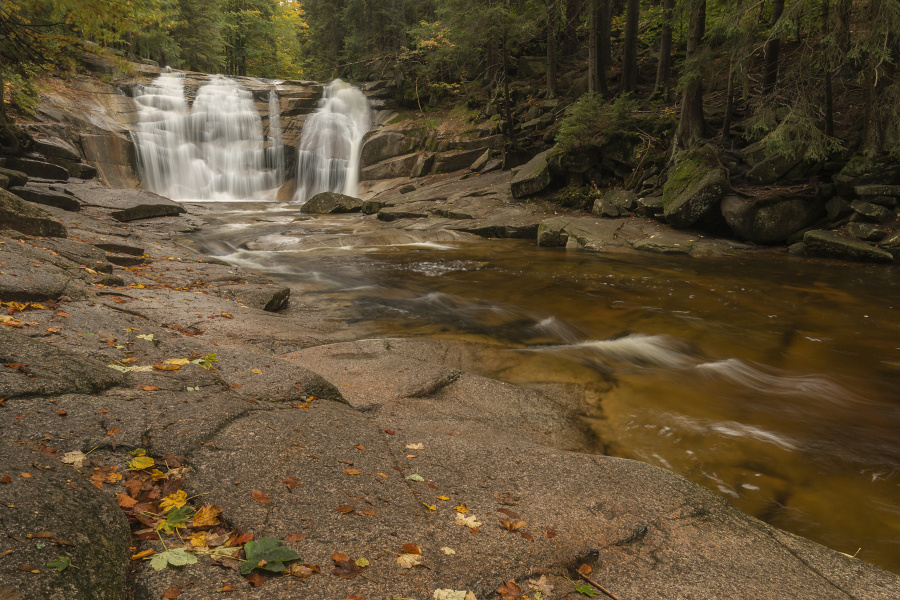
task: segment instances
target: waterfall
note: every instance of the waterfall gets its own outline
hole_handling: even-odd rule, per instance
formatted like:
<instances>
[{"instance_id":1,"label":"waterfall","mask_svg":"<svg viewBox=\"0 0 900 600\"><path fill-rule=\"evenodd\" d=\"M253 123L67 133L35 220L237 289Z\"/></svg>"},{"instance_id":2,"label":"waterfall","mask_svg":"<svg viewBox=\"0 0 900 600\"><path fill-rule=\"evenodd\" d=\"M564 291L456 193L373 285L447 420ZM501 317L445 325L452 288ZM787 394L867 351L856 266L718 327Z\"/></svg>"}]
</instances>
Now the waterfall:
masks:
<instances>
[{"instance_id":1,"label":"waterfall","mask_svg":"<svg viewBox=\"0 0 900 600\"><path fill-rule=\"evenodd\" d=\"M303 203L318 193L325 191L334 191L354 196L358 193L359 167L362 139L371 126L368 102L360 90L337 78L326 86L317 110L308 117L303 127L298 155L297 191L294 198L295 202Z\"/></svg>"},{"instance_id":2,"label":"waterfall","mask_svg":"<svg viewBox=\"0 0 900 600\"><path fill-rule=\"evenodd\" d=\"M140 109L140 126L133 134L137 150L139 170L145 187L159 194L178 200L272 199L283 178L284 168L277 94L271 91L269 99L270 111L269 148L263 135L262 120L254 104L252 94L232 79L216 76L200 88L190 110L184 96L184 79L179 75L163 74L150 85L135 89L135 99Z\"/></svg>"}]
</instances>

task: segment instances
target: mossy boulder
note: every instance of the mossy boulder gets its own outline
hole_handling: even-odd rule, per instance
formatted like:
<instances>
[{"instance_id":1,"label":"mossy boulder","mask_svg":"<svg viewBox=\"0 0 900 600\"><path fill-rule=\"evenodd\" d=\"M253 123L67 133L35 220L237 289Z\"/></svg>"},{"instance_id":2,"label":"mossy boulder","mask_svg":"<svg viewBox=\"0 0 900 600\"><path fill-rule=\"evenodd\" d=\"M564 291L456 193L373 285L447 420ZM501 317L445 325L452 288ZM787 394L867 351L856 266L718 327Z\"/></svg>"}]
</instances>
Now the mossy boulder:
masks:
<instances>
[{"instance_id":1,"label":"mossy boulder","mask_svg":"<svg viewBox=\"0 0 900 600\"><path fill-rule=\"evenodd\" d=\"M865 242L845 236L833 231L813 230L805 233L803 239L806 249L807 255L834 258L862 262L891 263L894 259L892 254L886 250L871 245Z\"/></svg>"},{"instance_id":2,"label":"mossy boulder","mask_svg":"<svg viewBox=\"0 0 900 600\"><path fill-rule=\"evenodd\" d=\"M513 197L518 199L534 195L542 191L550 185L552 179L547 157L550 151L544 151L533 158L527 163L522 168L514 177L511 183L511 192Z\"/></svg>"},{"instance_id":3,"label":"mossy boulder","mask_svg":"<svg viewBox=\"0 0 900 600\"><path fill-rule=\"evenodd\" d=\"M692 226L718 204L728 189L726 172L722 169L710 165L711 159L700 153L686 153L680 157L676 165L668 172L668 178L663 190L664 217L674 228L687 228Z\"/></svg>"},{"instance_id":4,"label":"mossy boulder","mask_svg":"<svg viewBox=\"0 0 900 600\"><path fill-rule=\"evenodd\" d=\"M722 214L727 224L740 238L759 244L771 244L785 241L793 234L805 227L824 214L825 210L823 203L814 197L773 195L767 197L748 199L736 196L726 196L721 203Z\"/></svg>"}]
</instances>

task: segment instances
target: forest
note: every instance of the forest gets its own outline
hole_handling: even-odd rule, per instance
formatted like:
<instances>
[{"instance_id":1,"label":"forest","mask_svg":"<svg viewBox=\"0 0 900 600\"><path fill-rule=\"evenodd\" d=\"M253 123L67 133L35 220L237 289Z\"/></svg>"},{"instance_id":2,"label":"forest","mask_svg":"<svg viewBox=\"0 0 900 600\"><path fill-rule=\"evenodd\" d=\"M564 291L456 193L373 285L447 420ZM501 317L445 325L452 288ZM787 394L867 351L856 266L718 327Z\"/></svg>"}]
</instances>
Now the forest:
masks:
<instances>
[{"instance_id":1,"label":"forest","mask_svg":"<svg viewBox=\"0 0 900 600\"><path fill-rule=\"evenodd\" d=\"M337 76L354 81L389 79L395 84L398 100L422 111L459 104L487 115L492 104L513 137L511 108L536 91L519 83L534 76L533 58L541 57L541 97L566 97L572 105L555 139L562 146L590 145L618 130L644 127L652 140L670 151L690 147L703 139L762 141L768 153L816 161L857 154L875 155L900 152L900 0L143 0L119 4L96 0L8 0L0 10L0 70L4 108L26 113L36 104L36 82L43 72L71 73L83 51L103 52L123 62L139 59L181 69L269 78L328 80Z\"/></svg>"}]
</instances>

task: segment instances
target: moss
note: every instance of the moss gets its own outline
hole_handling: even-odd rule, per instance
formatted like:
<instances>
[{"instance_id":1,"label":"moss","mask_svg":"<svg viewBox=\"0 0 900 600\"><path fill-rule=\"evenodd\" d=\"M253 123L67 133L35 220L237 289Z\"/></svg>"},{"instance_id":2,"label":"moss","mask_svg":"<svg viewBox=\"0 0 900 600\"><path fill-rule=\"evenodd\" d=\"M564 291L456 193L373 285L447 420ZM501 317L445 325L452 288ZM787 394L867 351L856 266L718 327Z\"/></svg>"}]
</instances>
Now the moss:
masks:
<instances>
[{"instance_id":1,"label":"moss","mask_svg":"<svg viewBox=\"0 0 900 600\"><path fill-rule=\"evenodd\" d=\"M701 180L709 170L700 160L693 156L688 156L681 159L678 165L669 171L667 180L663 188L663 204L664 208L675 198L679 196L682 192Z\"/></svg>"}]
</instances>

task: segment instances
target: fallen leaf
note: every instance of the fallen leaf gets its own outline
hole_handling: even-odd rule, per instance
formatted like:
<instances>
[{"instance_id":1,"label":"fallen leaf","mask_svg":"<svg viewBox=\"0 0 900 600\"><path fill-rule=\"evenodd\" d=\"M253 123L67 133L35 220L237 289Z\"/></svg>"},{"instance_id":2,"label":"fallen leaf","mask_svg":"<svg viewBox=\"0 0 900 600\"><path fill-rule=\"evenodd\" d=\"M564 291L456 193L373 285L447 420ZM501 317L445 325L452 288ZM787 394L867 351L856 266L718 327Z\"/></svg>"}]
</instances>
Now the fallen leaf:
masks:
<instances>
[{"instance_id":1,"label":"fallen leaf","mask_svg":"<svg viewBox=\"0 0 900 600\"><path fill-rule=\"evenodd\" d=\"M421 555L421 550L419 546L411 543L407 543L402 546L403 552L411 554L417 554Z\"/></svg>"},{"instance_id":2,"label":"fallen leaf","mask_svg":"<svg viewBox=\"0 0 900 600\"><path fill-rule=\"evenodd\" d=\"M219 523L219 516L222 512L221 508L217 506L208 504L200 508L194 516L192 522L192 527L199 528L211 527Z\"/></svg>"},{"instance_id":3,"label":"fallen leaf","mask_svg":"<svg viewBox=\"0 0 900 600\"><path fill-rule=\"evenodd\" d=\"M285 478L282 482L288 489L292 491L293 489L302 485L299 479L295 477L290 476Z\"/></svg>"},{"instance_id":4,"label":"fallen leaf","mask_svg":"<svg viewBox=\"0 0 900 600\"><path fill-rule=\"evenodd\" d=\"M423 477L417 473L413 473L413 474L407 476L406 479L412 481L421 482L425 481L424 477Z\"/></svg>"},{"instance_id":5,"label":"fallen leaf","mask_svg":"<svg viewBox=\"0 0 900 600\"><path fill-rule=\"evenodd\" d=\"M257 568L273 572L283 572L287 567L282 563L298 559L300 555L285 545L282 541L275 538L263 538L258 541L249 541L244 547L246 559L241 565L240 571L242 575L247 575Z\"/></svg>"},{"instance_id":6,"label":"fallen leaf","mask_svg":"<svg viewBox=\"0 0 900 600\"><path fill-rule=\"evenodd\" d=\"M392 430L384 430L385 433L392 436L396 434L396 432Z\"/></svg>"},{"instance_id":7,"label":"fallen leaf","mask_svg":"<svg viewBox=\"0 0 900 600\"><path fill-rule=\"evenodd\" d=\"M261 374L263 371L261 369L257 369L253 368L255 369L251 369L251 372L255 374Z\"/></svg>"},{"instance_id":8,"label":"fallen leaf","mask_svg":"<svg viewBox=\"0 0 900 600\"><path fill-rule=\"evenodd\" d=\"M433 596L433 600L477 600L473 592L464 590L440 589L435 589Z\"/></svg>"},{"instance_id":9,"label":"fallen leaf","mask_svg":"<svg viewBox=\"0 0 900 600\"><path fill-rule=\"evenodd\" d=\"M251 493L252 498L256 501L260 503L267 504L271 503L270 497L261 491L253 490Z\"/></svg>"},{"instance_id":10,"label":"fallen leaf","mask_svg":"<svg viewBox=\"0 0 900 600\"><path fill-rule=\"evenodd\" d=\"M187 503L187 492L180 490L163 498L160 504L160 510L163 512L167 512L175 508L181 508Z\"/></svg>"},{"instance_id":11,"label":"fallen leaf","mask_svg":"<svg viewBox=\"0 0 900 600\"><path fill-rule=\"evenodd\" d=\"M289 574L294 577L301 578L307 578L318 572L318 569L314 569L306 565L294 564L289 569Z\"/></svg>"},{"instance_id":12,"label":"fallen leaf","mask_svg":"<svg viewBox=\"0 0 900 600\"><path fill-rule=\"evenodd\" d=\"M180 366L188 364L191 362L188 358L176 358L172 359L163 360L163 364L172 365L178 365Z\"/></svg>"},{"instance_id":13,"label":"fallen leaf","mask_svg":"<svg viewBox=\"0 0 900 600\"><path fill-rule=\"evenodd\" d=\"M65 416L67 415L67 411L63 410L64 409L60 409L56 411L59 416Z\"/></svg>"},{"instance_id":14,"label":"fallen leaf","mask_svg":"<svg viewBox=\"0 0 900 600\"><path fill-rule=\"evenodd\" d=\"M116 494L117 503L121 508L126 509L130 509L139 502L126 494L122 493Z\"/></svg>"},{"instance_id":15,"label":"fallen leaf","mask_svg":"<svg viewBox=\"0 0 900 600\"><path fill-rule=\"evenodd\" d=\"M547 526L546 530L546 534L548 538L552 538L556 536L557 535L557 531L555 528Z\"/></svg>"},{"instance_id":16,"label":"fallen leaf","mask_svg":"<svg viewBox=\"0 0 900 600\"><path fill-rule=\"evenodd\" d=\"M131 560L137 560L142 559L155 554L155 549L147 549L131 556Z\"/></svg>"},{"instance_id":17,"label":"fallen leaf","mask_svg":"<svg viewBox=\"0 0 900 600\"><path fill-rule=\"evenodd\" d=\"M333 575L347 579L353 579L359 574L360 568L354 563L349 561L348 557L340 553L335 553L332 558L335 564L333 571Z\"/></svg>"},{"instance_id":18,"label":"fallen leaf","mask_svg":"<svg viewBox=\"0 0 900 600\"><path fill-rule=\"evenodd\" d=\"M581 575L586 576L590 576L593 570L591 566L587 563L583 563L576 571Z\"/></svg>"},{"instance_id":19,"label":"fallen leaf","mask_svg":"<svg viewBox=\"0 0 900 600\"><path fill-rule=\"evenodd\" d=\"M166 600L173 600L181 595L181 590L177 587L173 586L166 589L163 593L162 598Z\"/></svg>"},{"instance_id":20,"label":"fallen leaf","mask_svg":"<svg viewBox=\"0 0 900 600\"><path fill-rule=\"evenodd\" d=\"M474 515L465 516L460 513L456 513L454 521L457 524L471 528L476 528L480 527L483 523L477 520L476 516Z\"/></svg>"},{"instance_id":21,"label":"fallen leaf","mask_svg":"<svg viewBox=\"0 0 900 600\"><path fill-rule=\"evenodd\" d=\"M397 558L397 562L401 567L405 568L410 569L418 565L422 565L422 556L419 554L403 553L405 554L400 554Z\"/></svg>"},{"instance_id":22,"label":"fallen leaf","mask_svg":"<svg viewBox=\"0 0 900 600\"><path fill-rule=\"evenodd\" d=\"M532 589L540 592L542 596L549 598L553 590L553 587L549 582L546 575L542 575L538 580L529 580L527 585Z\"/></svg>"},{"instance_id":23,"label":"fallen leaf","mask_svg":"<svg viewBox=\"0 0 900 600\"><path fill-rule=\"evenodd\" d=\"M221 316L225 318L231 319L235 318L229 313L225 312L221 312L220 315Z\"/></svg>"},{"instance_id":24,"label":"fallen leaf","mask_svg":"<svg viewBox=\"0 0 900 600\"><path fill-rule=\"evenodd\" d=\"M370 565L370 562L365 558L361 557L356 560L355 563L357 566L364 569Z\"/></svg>"},{"instance_id":25,"label":"fallen leaf","mask_svg":"<svg viewBox=\"0 0 900 600\"><path fill-rule=\"evenodd\" d=\"M439 500L446 501L450 500L450 498L446 496L442 495L441 496L437 496L435 497Z\"/></svg>"},{"instance_id":26,"label":"fallen leaf","mask_svg":"<svg viewBox=\"0 0 900 600\"><path fill-rule=\"evenodd\" d=\"M152 385L139 385L138 388L143 390L144 391L158 391L158 386Z\"/></svg>"},{"instance_id":27,"label":"fallen leaf","mask_svg":"<svg viewBox=\"0 0 900 600\"><path fill-rule=\"evenodd\" d=\"M12 478L7 475L0 478L0 483L5 484L9 484L12 482Z\"/></svg>"},{"instance_id":28,"label":"fallen leaf","mask_svg":"<svg viewBox=\"0 0 900 600\"><path fill-rule=\"evenodd\" d=\"M110 436L114 436L120 433L121 433L121 428L117 427L114 427L107 430L106 434Z\"/></svg>"},{"instance_id":29,"label":"fallen leaf","mask_svg":"<svg viewBox=\"0 0 900 600\"><path fill-rule=\"evenodd\" d=\"M345 468L342 472L348 475L360 475L361 471L357 469Z\"/></svg>"},{"instance_id":30,"label":"fallen leaf","mask_svg":"<svg viewBox=\"0 0 900 600\"><path fill-rule=\"evenodd\" d=\"M355 511L355 506L344 504L338 506L335 510L343 514L349 514Z\"/></svg>"},{"instance_id":31,"label":"fallen leaf","mask_svg":"<svg viewBox=\"0 0 900 600\"><path fill-rule=\"evenodd\" d=\"M207 533L206 531L197 531L186 539L192 547L197 548L207 548L209 545L206 539Z\"/></svg>"},{"instance_id":32,"label":"fallen leaf","mask_svg":"<svg viewBox=\"0 0 900 600\"><path fill-rule=\"evenodd\" d=\"M514 580L510 580L505 582L496 590L502 600L524 600L521 588L516 584Z\"/></svg>"},{"instance_id":33,"label":"fallen leaf","mask_svg":"<svg viewBox=\"0 0 900 600\"><path fill-rule=\"evenodd\" d=\"M501 508L496 511L498 512L506 515L512 519L518 520L522 518L520 515L508 509L504 508Z\"/></svg>"},{"instance_id":34,"label":"fallen leaf","mask_svg":"<svg viewBox=\"0 0 900 600\"><path fill-rule=\"evenodd\" d=\"M421 503L429 509L429 510L434 511L436 510L436 505L430 505L425 502Z\"/></svg>"},{"instance_id":35,"label":"fallen leaf","mask_svg":"<svg viewBox=\"0 0 900 600\"><path fill-rule=\"evenodd\" d=\"M307 539L307 534L293 532L288 534L285 538L285 542L299 542Z\"/></svg>"},{"instance_id":36,"label":"fallen leaf","mask_svg":"<svg viewBox=\"0 0 900 600\"><path fill-rule=\"evenodd\" d=\"M249 584L250 583L252 587L259 587L265 583L265 578L261 574L257 573L248 574L246 578Z\"/></svg>"},{"instance_id":37,"label":"fallen leaf","mask_svg":"<svg viewBox=\"0 0 900 600\"><path fill-rule=\"evenodd\" d=\"M467 514L469 511L467 507L466 503L460 503L460 504L454 507L454 509L458 512L462 514Z\"/></svg>"},{"instance_id":38,"label":"fallen leaf","mask_svg":"<svg viewBox=\"0 0 900 600\"><path fill-rule=\"evenodd\" d=\"M193 554L189 552L184 548L168 549L164 552L154 555L150 563L153 568L158 571L165 569L168 565L177 566L183 566L187 564L197 564L197 557Z\"/></svg>"},{"instance_id":39,"label":"fallen leaf","mask_svg":"<svg viewBox=\"0 0 900 600\"><path fill-rule=\"evenodd\" d=\"M511 520L507 518L498 517L499 522L502 528L503 528L508 532L512 532L522 528L528 524L528 522L520 520Z\"/></svg>"},{"instance_id":40,"label":"fallen leaf","mask_svg":"<svg viewBox=\"0 0 900 600\"><path fill-rule=\"evenodd\" d=\"M358 449L359 450L365 450L364 446L362 445L358 445L354 447Z\"/></svg>"},{"instance_id":41,"label":"fallen leaf","mask_svg":"<svg viewBox=\"0 0 900 600\"><path fill-rule=\"evenodd\" d=\"M408 444L406 445L406 449L415 450L423 450L424 448L424 444L422 443L414 443L412 444Z\"/></svg>"},{"instance_id":42,"label":"fallen leaf","mask_svg":"<svg viewBox=\"0 0 900 600\"><path fill-rule=\"evenodd\" d=\"M374 516L376 515L376 511L371 509L366 509L361 511L362 514L369 516Z\"/></svg>"},{"instance_id":43,"label":"fallen leaf","mask_svg":"<svg viewBox=\"0 0 900 600\"><path fill-rule=\"evenodd\" d=\"M23 473L20 473L20 476L24 478L29 478L29 479L33 477L31 474L25 472L21 472Z\"/></svg>"},{"instance_id":44,"label":"fallen leaf","mask_svg":"<svg viewBox=\"0 0 900 600\"><path fill-rule=\"evenodd\" d=\"M177 364L153 364L153 368L160 371L172 371L181 369L181 365Z\"/></svg>"}]
</instances>

